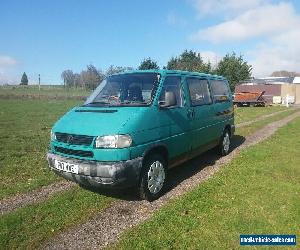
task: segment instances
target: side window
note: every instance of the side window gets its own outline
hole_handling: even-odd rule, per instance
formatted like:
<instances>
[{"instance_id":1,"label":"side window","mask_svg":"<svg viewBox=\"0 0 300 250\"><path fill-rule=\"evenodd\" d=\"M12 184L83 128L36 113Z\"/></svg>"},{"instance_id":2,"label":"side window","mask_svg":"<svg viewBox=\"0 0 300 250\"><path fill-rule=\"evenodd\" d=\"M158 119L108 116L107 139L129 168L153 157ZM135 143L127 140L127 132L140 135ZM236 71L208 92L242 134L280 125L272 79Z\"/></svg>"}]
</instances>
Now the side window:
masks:
<instances>
[{"instance_id":1,"label":"side window","mask_svg":"<svg viewBox=\"0 0 300 250\"><path fill-rule=\"evenodd\" d=\"M191 104L193 106L208 104L211 104L212 102L210 94L208 85L208 81L206 79L192 78L187 78L187 84L189 89Z\"/></svg>"},{"instance_id":2,"label":"side window","mask_svg":"<svg viewBox=\"0 0 300 250\"><path fill-rule=\"evenodd\" d=\"M159 100L160 103L163 103L165 100L165 93L169 91L171 91L175 93L177 106L181 107L182 105L182 96L180 84L181 80L181 77L175 76L167 76L164 81L164 83Z\"/></svg>"},{"instance_id":3,"label":"side window","mask_svg":"<svg viewBox=\"0 0 300 250\"><path fill-rule=\"evenodd\" d=\"M229 98L229 89L227 83L225 81L217 80L212 80L211 82L211 86L213 97L215 101L224 101L223 99L228 100ZM227 96L227 99L226 98Z\"/></svg>"}]
</instances>

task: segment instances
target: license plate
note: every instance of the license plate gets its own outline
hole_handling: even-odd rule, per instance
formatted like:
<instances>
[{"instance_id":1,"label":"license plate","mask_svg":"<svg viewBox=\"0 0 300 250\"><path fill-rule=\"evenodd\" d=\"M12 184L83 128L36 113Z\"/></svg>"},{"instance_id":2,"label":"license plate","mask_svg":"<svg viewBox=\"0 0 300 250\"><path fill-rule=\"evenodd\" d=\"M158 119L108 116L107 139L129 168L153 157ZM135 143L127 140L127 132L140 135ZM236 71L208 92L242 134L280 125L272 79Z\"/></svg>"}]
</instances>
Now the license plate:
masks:
<instances>
[{"instance_id":1,"label":"license plate","mask_svg":"<svg viewBox=\"0 0 300 250\"><path fill-rule=\"evenodd\" d=\"M56 160L55 159L55 164L54 164L56 169L67 172L78 174L78 165L72 164L67 162Z\"/></svg>"}]
</instances>

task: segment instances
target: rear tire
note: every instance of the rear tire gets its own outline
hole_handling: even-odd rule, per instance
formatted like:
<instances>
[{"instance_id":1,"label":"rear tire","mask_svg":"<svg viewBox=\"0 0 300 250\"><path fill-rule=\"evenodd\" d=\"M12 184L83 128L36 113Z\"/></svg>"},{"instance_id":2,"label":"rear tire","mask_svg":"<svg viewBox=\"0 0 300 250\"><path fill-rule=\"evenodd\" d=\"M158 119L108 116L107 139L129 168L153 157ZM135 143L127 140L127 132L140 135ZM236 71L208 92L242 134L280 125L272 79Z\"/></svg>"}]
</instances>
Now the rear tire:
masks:
<instances>
[{"instance_id":1,"label":"rear tire","mask_svg":"<svg viewBox=\"0 0 300 250\"><path fill-rule=\"evenodd\" d=\"M219 146L219 154L222 156L224 156L228 154L230 150L231 141L230 134L230 133L228 129L225 129L221 138Z\"/></svg>"},{"instance_id":2,"label":"rear tire","mask_svg":"<svg viewBox=\"0 0 300 250\"><path fill-rule=\"evenodd\" d=\"M166 183L167 171L166 172L167 166L166 161L161 155L157 154L153 154L145 161L141 175L141 177L138 189L140 199L146 199L144 200L152 201L160 197L163 192Z\"/></svg>"}]
</instances>

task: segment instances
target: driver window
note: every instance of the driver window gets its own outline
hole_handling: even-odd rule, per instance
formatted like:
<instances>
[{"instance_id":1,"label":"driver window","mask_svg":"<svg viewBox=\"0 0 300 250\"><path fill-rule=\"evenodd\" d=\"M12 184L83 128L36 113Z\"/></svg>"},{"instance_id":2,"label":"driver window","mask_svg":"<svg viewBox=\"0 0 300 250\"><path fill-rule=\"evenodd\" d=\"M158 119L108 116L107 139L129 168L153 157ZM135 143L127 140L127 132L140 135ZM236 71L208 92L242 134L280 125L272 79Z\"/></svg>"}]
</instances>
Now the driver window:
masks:
<instances>
[{"instance_id":1,"label":"driver window","mask_svg":"<svg viewBox=\"0 0 300 250\"><path fill-rule=\"evenodd\" d=\"M181 82L181 77L175 76L167 76L164 81L164 83L159 100L159 103L162 104L165 102L165 93L169 91L175 92L174 93L176 97L176 103L177 103L176 107L181 107L182 105L182 96L180 84Z\"/></svg>"}]
</instances>

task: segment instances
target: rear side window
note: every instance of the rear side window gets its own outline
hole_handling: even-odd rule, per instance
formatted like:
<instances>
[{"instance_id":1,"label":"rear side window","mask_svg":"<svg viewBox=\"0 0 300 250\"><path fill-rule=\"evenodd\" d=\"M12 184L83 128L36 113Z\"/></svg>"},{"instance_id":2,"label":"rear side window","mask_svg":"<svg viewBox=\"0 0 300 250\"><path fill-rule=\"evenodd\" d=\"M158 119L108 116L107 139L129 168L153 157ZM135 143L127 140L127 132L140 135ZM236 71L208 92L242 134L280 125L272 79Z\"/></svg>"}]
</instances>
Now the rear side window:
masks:
<instances>
[{"instance_id":1,"label":"rear side window","mask_svg":"<svg viewBox=\"0 0 300 250\"><path fill-rule=\"evenodd\" d=\"M229 90L228 86L226 82L221 80L212 80L211 83L211 88L214 100L217 101L219 101L226 96L228 101L229 97Z\"/></svg>"},{"instance_id":2,"label":"rear side window","mask_svg":"<svg viewBox=\"0 0 300 250\"><path fill-rule=\"evenodd\" d=\"M167 76L164 81L164 83L159 100L160 104L163 104L165 100L165 93L169 91L171 91L175 93L177 106L182 106L182 96L180 84L181 82L181 77L177 76Z\"/></svg>"},{"instance_id":3,"label":"rear side window","mask_svg":"<svg viewBox=\"0 0 300 250\"><path fill-rule=\"evenodd\" d=\"M188 87L190 95L191 105L194 106L207 104L211 104L212 102L210 94L208 85L208 81L206 79L192 78L187 78L186 82L187 82Z\"/></svg>"}]
</instances>

